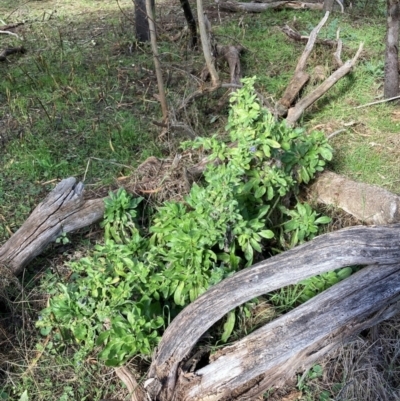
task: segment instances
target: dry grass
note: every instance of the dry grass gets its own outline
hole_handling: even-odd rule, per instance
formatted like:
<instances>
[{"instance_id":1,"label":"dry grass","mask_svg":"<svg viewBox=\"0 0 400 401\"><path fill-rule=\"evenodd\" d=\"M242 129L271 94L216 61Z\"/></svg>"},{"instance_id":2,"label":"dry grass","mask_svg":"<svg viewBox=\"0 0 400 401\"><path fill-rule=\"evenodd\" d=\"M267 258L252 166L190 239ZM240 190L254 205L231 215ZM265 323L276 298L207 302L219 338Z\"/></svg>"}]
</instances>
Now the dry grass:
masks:
<instances>
[{"instance_id":1,"label":"dry grass","mask_svg":"<svg viewBox=\"0 0 400 401\"><path fill-rule=\"evenodd\" d=\"M340 392L336 392L336 400L375 401L394 401L399 399L400 395L400 331L400 316L369 329L365 336L360 336L349 344L344 346L326 358L323 363L325 374L324 381L332 388L341 386Z\"/></svg>"}]
</instances>

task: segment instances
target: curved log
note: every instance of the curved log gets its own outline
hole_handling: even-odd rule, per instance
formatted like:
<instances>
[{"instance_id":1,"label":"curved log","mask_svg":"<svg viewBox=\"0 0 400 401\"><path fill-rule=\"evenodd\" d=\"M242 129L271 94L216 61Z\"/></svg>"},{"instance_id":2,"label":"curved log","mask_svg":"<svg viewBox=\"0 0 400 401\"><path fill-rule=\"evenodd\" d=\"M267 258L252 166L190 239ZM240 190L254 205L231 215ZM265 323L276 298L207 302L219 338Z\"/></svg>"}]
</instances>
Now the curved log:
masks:
<instances>
[{"instance_id":1,"label":"curved log","mask_svg":"<svg viewBox=\"0 0 400 401\"><path fill-rule=\"evenodd\" d=\"M250 268L241 271L213 287L194 302L185 308L181 313L170 325L165 332L154 357L148 377L154 379L154 382L162 383L161 395L151 394L155 400L158 395L163 399L170 400L175 390L179 364L189 353L204 332L231 310L240 305L256 297L316 275L342 267L354 265L391 264L400 263L400 225L396 224L391 226L373 227L358 226L323 235L303 245L259 263Z\"/></svg>"},{"instance_id":2,"label":"curved log","mask_svg":"<svg viewBox=\"0 0 400 401\"><path fill-rule=\"evenodd\" d=\"M250 400L275 386L283 384L300 370L304 371L315 363L325 354L340 345L347 339L363 330L391 317L400 310L400 264L385 266L384 271L380 270L376 265L363 269L338 285L332 287L308 302L259 329L233 345L224 348L211 356L211 363L192 374L180 374L174 396L175 400L186 401L214 400L243 399Z\"/></svg>"},{"instance_id":3,"label":"curved log","mask_svg":"<svg viewBox=\"0 0 400 401\"><path fill-rule=\"evenodd\" d=\"M0 265L4 265L15 275L20 273L23 269L31 260L42 252L49 243L55 241L63 232L67 233L85 227L98 221L103 217L104 211L104 203L103 199L99 199L84 201L83 196L83 191L84 187L82 183L77 183L75 178L71 177L61 181L35 209L25 222L0 249Z\"/></svg>"}]
</instances>

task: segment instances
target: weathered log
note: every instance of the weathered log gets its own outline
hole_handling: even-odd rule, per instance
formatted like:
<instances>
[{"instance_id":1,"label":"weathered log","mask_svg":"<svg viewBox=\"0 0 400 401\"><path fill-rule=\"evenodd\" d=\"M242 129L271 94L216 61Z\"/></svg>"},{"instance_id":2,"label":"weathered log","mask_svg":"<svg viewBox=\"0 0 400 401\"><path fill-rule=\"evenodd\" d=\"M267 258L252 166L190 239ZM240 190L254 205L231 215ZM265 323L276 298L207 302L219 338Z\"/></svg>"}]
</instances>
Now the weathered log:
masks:
<instances>
[{"instance_id":1,"label":"weathered log","mask_svg":"<svg viewBox=\"0 0 400 401\"><path fill-rule=\"evenodd\" d=\"M42 252L48 244L54 241L63 233L67 233L87 226L101 219L104 213L104 204L103 199L99 199L84 201L83 196L83 183L76 183L76 179L71 177L60 182L48 196L37 206L29 217L25 222L18 230L0 249L0 265L4 265L15 275L19 274L22 270L31 260Z\"/></svg>"},{"instance_id":2,"label":"weathered log","mask_svg":"<svg viewBox=\"0 0 400 401\"><path fill-rule=\"evenodd\" d=\"M329 171L324 171L310 187L310 197L320 203L328 205L333 205L342 209L364 223L371 224L388 224L400 222L400 196L394 194L382 188L375 186L353 181L347 178Z\"/></svg>"},{"instance_id":3,"label":"weathered log","mask_svg":"<svg viewBox=\"0 0 400 401\"><path fill-rule=\"evenodd\" d=\"M273 387L283 385L285 381L295 376L296 372L309 368L324 355L361 331L391 317L400 310L399 296L400 292L400 263L380 268L375 265L360 271L345 281L332 287L308 302L268 324L241 340L211 355L209 364L193 373L183 372L179 374L174 398L183 401L242 399L252 399Z\"/></svg>"},{"instance_id":4,"label":"weathered log","mask_svg":"<svg viewBox=\"0 0 400 401\"><path fill-rule=\"evenodd\" d=\"M319 3L313 3L290 1L280 1L264 3L248 3L227 1L225 2L218 2L218 5L221 10L234 12L238 12L243 11L251 13L260 13L270 9L280 8L301 9L322 10L323 5Z\"/></svg>"},{"instance_id":5,"label":"weathered log","mask_svg":"<svg viewBox=\"0 0 400 401\"><path fill-rule=\"evenodd\" d=\"M320 236L308 243L259 263L250 268L241 271L213 287L194 302L185 308L166 330L155 355L148 376L154 383L162 384L160 394L152 394L153 398L159 397L166 400L179 399L174 397L176 386L182 380L178 368L182 360L186 357L202 335L216 322L231 310L253 298L319 274L345 266L360 265L387 265L400 263L400 225L368 227L359 226ZM220 399L211 397L215 388L203 394L205 400ZM389 286L387 291L397 295L398 286L397 280L394 288ZM233 369L238 375L242 374L242 369ZM382 269L376 269L382 273L382 279L386 275ZM308 331L309 327L306 323L303 329ZM226 364L226 369L231 370L232 366ZM259 345L257 352L262 352ZM316 309L313 313L321 313ZM288 344L280 344L283 348ZM350 318L358 319L354 315ZM307 352L307 347L302 351Z\"/></svg>"}]
</instances>

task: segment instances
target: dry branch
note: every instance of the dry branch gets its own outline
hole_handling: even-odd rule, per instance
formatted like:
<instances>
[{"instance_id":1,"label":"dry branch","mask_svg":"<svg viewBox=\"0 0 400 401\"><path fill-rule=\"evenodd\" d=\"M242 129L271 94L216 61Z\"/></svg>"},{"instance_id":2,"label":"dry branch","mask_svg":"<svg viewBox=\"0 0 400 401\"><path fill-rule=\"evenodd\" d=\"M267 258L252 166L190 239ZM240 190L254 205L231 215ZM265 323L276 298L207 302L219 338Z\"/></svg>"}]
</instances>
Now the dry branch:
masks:
<instances>
[{"instance_id":1,"label":"dry branch","mask_svg":"<svg viewBox=\"0 0 400 401\"><path fill-rule=\"evenodd\" d=\"M400 263L400 252L398 243L400 239L400 225L378 227L355 227L324 235L319 237L308 243L259 263L250 268L241 271L212 288L183 310L167 329L160 343L149 372L149 377L162 384L161 399L171 400L178 380L180 381L178 367L180 363L189 353L201 336L215 323L231 310L253 298L283 287L294 284L309 277L342 267L356 265L386 265ZM242 374L242 369L235 369L230 365L226 365L226 369L232 370L238 375ZM305 320L303 330L310 330L309 326ZM389 292L398 292L398 287L390 288ZM248 369L253 362L248 361ZM205 392L204 397L211 394ZM260 346L256 352L261 352ZM153 399L157 396L152 393Z\"/></svg>"},{"instance_id":2,"label":"dry branch","mask_svg":"<svg viewBox=\"0 0 400 401\"><path fill-rule=\"evenodd\" d=\"M104 213L104 204L103 199L99 199L84 201L83 196L83 183L77 183L75 178L69 178L60 182L48 196L37 206L29 217L16 233L0 248L0 265L4 265L15 275L19 274L22 270L31 260L42 252L49 243L55 241L63 232L67 233L87 226L101 219Z\"/></svg>"},{"instance_id":3,"label":"dry branch","mask_svg":"<svg viewBox=\"0 0 400 401\"><path fill-rule=\"evenodd\" d=\"M212 54L211 43L211 28L210 23L208 19L203 10L203 5L202 0L197 0L198 23L199 27L202 46L203 52L208 70L211 76L212 86L217 87L220 83L218 74L215 68L214 62L214 58Z\"/></svg>"},{"instance_id":4,"label":"dry branch","mask_svg":"<svg viewBox=\"0 0 400 401\"><path fill-rule=\"evenodd\" d=\"M310 37L308 36L302 35L298 32L287 25L286 25L281 29L283 33L284 33L291 39L292 39L298 42L303 42L307 43ZM337 45L337 40L321 39L316 38L315 43L325 45L331 47L336 47Z\"/></svg>"},{"instance_id":5,"label":"dry branch","mask_svg":"<svg viewBox=\"0 0 400 401\"><path fill-rule=\"evenodd\" d=\"M286 119L289 125L294 125L298 120L307 108L326 93L331 87L337 83L337 81L351 71L360 55L363 48L363 43L361 43L357 52L353 59L349 60L341 67L337 70L312 92L308 95L299 101L295 106L288 110L288 115Z\"/></svg>"},{"instance_id":6,"label":"dry branch","mask_svg":"<svg viewBox=\"0 0 400 401\"><path fill-rule=\"evenodd\" d=\"M154 20L152 5L152 0L146 0L146 10L148 22L153 56L156 73L158 87L159 93L158 95L160 100L164 123L168 118L168 108L165 93L160 61L158 52L156 34Z\"/></svg>"},{"instance_id":7,"label":"dry branch","mask_svg":"<svg viewBox=\"0 0 400 401\"><path fill-rule=\"evenodd\" d=\"M295 70L294 75L284 93L282 97L279 101L277 105L278 110L280 115L286 115L289 108L296 98L304 86L308 81L310 77L306 70L305 71L308 58L312 51L319 32L329 17L329 12L326 12L324 16L316 27L311 32L304 50L298 62Z\"/></svg>"}]
</instances>

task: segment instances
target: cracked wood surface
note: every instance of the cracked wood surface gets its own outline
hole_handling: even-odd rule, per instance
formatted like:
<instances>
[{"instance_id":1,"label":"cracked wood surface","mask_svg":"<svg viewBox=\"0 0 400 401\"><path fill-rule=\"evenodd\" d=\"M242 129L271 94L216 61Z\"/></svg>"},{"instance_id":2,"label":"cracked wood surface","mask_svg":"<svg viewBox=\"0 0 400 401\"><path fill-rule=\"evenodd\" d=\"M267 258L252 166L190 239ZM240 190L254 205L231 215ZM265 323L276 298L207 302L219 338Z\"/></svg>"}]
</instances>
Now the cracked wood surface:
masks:
<instances>
[{"instance_id":1,"label":"cracked wood surface","mask_svg":"<svg viewBox=\"0 0 400 401\"><path fill-rule=\"evenodd\" d=\"M305 370L317 362L321 357L361 331L393 316L400 308L399 296L400 292L400 264L386 265L383 271L376 265L363 269L341 283L332 287L311 300L259 329L233 345L224 348L211 356L211 363L197 371L195 376L189 383L180 376L178 382L175 397L181 401L214 400L227 400L236 393L235 399L253 399L275 385L283 385L287 379L294 377L296 372ZM252 386L247 385L251 382Z\"/></svg>"},{"instance_id":2,"label":"cracked wood surface","mask_svg":"<svg viewBox=\"0 0 400 401\"><path fill-rule=\"evenodd\" d=\"M378 264L383 265L400 263L400 224L395 224L390 226L370 227L358 226L323 235L305 244L273 257L241 271L213 287L182 311L179 316L175 318L165 332L153 360L148 377L157 379L163 386L161 398L170 400L175 390L179 364L189 353L203 334L216 322L232 309L256 297L316 275L345 266Z\"/></svg>"},{"instance_id":3,"label":"cracked wood surface","mask_svg":"<svg viewBox=\"0 0 400 401\"><path fill-rule=\"evenodd\" d=\"M71 177L61 181L35 209L25 222L0 249L0 265L4 265L14 274L19 274L30 261L44 250L49 243L55 241L63 232L67 233L87 226L101 219L104 213L104 204L103 199L99 199L84 201L83 196L83 191L84 187L82 183L77 183L75 178Z\"/></svg>"}]
</instances>

